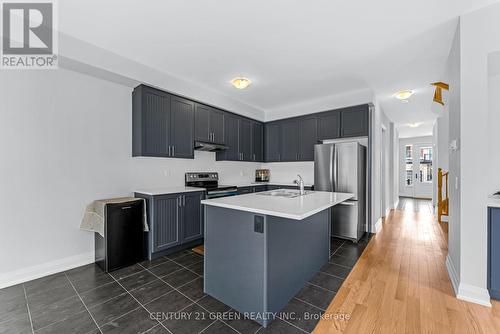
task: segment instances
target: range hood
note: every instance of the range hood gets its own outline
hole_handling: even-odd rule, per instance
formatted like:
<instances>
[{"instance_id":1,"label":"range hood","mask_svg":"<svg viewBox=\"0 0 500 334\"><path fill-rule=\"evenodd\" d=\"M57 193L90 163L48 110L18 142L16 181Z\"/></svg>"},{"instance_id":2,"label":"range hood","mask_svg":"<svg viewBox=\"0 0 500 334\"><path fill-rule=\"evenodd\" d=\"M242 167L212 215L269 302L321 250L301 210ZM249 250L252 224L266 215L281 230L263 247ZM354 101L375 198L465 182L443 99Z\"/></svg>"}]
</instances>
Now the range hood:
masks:
<instances>
[{"instance_id":1,"label":"range hood","mask_svg":"<svg viewBox=\"0 0 500 334\"><path fill-rule=\"evenodd\" d=\"M197 150L202 151L206 151L215 152L224 150L228 148L227 146L219 144L210 143L199 141L195 141L194 149Z\"/></svg>"}]
</instances>

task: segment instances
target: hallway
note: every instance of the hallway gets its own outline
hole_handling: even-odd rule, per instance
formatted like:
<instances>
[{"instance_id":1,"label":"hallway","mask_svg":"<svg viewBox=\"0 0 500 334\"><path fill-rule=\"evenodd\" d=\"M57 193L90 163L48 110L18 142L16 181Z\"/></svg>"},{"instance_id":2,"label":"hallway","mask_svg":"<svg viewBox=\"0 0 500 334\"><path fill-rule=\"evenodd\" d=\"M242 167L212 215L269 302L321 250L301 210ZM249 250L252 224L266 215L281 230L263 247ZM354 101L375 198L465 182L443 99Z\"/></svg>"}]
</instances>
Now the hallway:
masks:
<instances>
[{"instance_id":1,"label":"hallway","mask_svg":"<svg viewBox=\"0 0 500 334\"><path fill-rule=\"evenodd\" d=\"M430 201L425 201L402 198L396 210L392 210L384 223L381 231L373 237L355 266L328 308L326 313L313 333L500 333L500 303L492 300L493 308L488 308L456 299L445 265L446 256L448 252L446 234L438 224L432 214Z\"/></svg>"}]
</instances>

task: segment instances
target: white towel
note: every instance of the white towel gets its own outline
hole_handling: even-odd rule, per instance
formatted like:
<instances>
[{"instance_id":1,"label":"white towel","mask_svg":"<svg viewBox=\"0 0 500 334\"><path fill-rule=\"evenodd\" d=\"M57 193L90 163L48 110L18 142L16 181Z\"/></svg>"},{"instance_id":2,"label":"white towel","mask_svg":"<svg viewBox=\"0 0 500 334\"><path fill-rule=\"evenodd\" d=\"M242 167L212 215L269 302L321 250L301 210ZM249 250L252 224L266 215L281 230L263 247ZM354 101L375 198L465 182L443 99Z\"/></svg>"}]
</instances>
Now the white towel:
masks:
<instances>
[{"instance_id":1,"label":"white towel","mask_svg":"<svg viewBox=\"0 0 500 334\"><path fill-rule=\"evenodd\" d=\"M144 214L143 219L143 223L144 231L149 231L147 220L146 204L145 199L139 198L127 197L119 198L99 200L94 201L87 206L83 217L80 225L80 229L88 231L95 232L99 233L102 237L105 237L104 232L105 212L105 208L107 204L113 204L136 201L143 201L143 210Z\"/></svg>"}]
</instances>

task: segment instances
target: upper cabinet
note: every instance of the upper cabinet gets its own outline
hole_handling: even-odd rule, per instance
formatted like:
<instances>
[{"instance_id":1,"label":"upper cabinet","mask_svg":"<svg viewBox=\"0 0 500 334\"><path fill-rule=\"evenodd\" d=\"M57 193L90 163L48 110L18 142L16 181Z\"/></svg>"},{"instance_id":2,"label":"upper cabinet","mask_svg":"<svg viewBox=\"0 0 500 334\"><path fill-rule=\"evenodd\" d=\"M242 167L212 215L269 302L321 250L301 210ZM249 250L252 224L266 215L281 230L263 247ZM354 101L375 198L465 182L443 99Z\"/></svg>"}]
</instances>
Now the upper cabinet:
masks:
<instances>
[{"instance_id":1,"label":"upper cabinet","mask_svg":"<svg viewBox=\"0 0 500 334\"><path fill-rule=\"evenodd\" d=\"M217 152L216 156L217 160L224 160L235 161L240 160L239 143L239 118L235 115L230 114L226 114L224 120L224 143L228 148L222 151Z\"/></svg>"},{"instance_id":2,"label":"upper cabinet","mask_svg":"<svg viewBox=\"0 0 500 334\"><path fill-rule=\"evenodd\" d=\"M211 143L224 144L224 112L215 108L204 105L199 103L195 103L195 139L197 140Z\"/></svg>"},{"instance_id":3,"label":"upper cabinet","mask_svg":"<svg viewBox=\"0 0 500 334\"><path fill-rule=\"evenodd\" d=\"M239 143L238 148L239 146L240 160L243 161L253 161L252 144L252 123L249 119L239 118Z\"/></svg>"},{"instance_id":4,"label":"upper cabinet","mask_svg":"<svg viewBox=\"0 0 500 334\"><path fill-rule=\"evenodd\" d=\"M303 161L314 161L314 145L318 143L318 133L317 129L318 125L318 120L316 116L308 116L300 119L299 124L299 145L298 160Z\"/></svg>"},{"instance_id":5,"label":"upper cabinet","mask_svg":"<svg viewBox=\"0 0 500 334\"><path fill-rule=\"evenodd\" d=\"M170 137L171 149L171 156L178 158L194 158L194 150L193 146L194 140L194 102L178 97L172 96L171 101L171 133Z\"/></svg>"},{"instance_id":6,"label":"upper cabinet","mask_svg":"<svg viewBox=\"0 0 500 334\"><path fill-rule=\"evenodd\" d=\"M318 140L323 141L321 140L335 139L340 138L341 134L341 121L340 119L341 111L333 111L325 112L318 115L318 120L317 124L318 130Z\"/></svg>"},{"instance_id":7,"label":"upper cabinet","mask_svg":"<svg viewBox=\"0 0 500 334\"><path fill-rule=\"evenodd\" d=\"M346 108L341 110L341 137L350 137L367 136L369 131L369 105L361 105L353 107Z\"/></svg>"},{"instance_id":8,"label":"upper cabinet","mask_svg":"<svg viewBox=\"0 0 500 334\"><path fill-rule=\"evenodd\" d=\"M133 90L133 156L169 157L178 158L194 158L194 141L226 145L227 149L217 152L216 160L267 162L296 161L314 161L314 145L324 140L342 138L367 136L369 132L369 105L362 105L264 123L224 111L141 84Z\"/></svg>"},{"instance_id":9,"label":"upper cabinet","mask_svg":"<svg viewBox=\"0 0 500 334\"><path fill-rule=\"evenodd\" d=\"M280 161L298 161L299 159L298 155L299 155L299 119L291 119L280 122L281 126L281 140Z\"/></svg>"},{"instance_id":10,"label":"upper cabinet","mask_svg":"<svg viewBox=\"0 0 500 334\"><path fill-rule=\"evenodd\" d=\"M277 162L281 161L281 124L278 120L278 122L265 123L265 133L264 137L265 147L265 162Z\"/></svg>"},{"instance_id":11,"label":"upper cabinet","mask_svg":"<svg viewBox=\"0 0 500 334\"><path fill-rule=\"evenodd\" d=\"M180 98L156 89L142 85L134 88L133 97L133 156L152 156L159 157L194 158L193 148L194 134L194 103L188 100Z\"/></svg>"},{"instance_id":12,"label":"upper cabinet","mask_svg":"<svg viewBox=\"0 0 500 334\"><path fill-rule=\"evenodd\" d=\"M253 161L259 162L263 162L264 160L264 127L263 123L257 122L253 122L252 127L253 130L252 135L252 143Z\"/></svg>"},{"instance_id":13,"label":"upper cabinet","mask_svg":"<svg viewBox=\"0 0 500 334\"><path fill-rule=\"evenodd\" d=\"M224 117L224 135L225 133L224 143L228 148L217 153L216 158L218 160L235 161L263 161L263 124L249 119L232 114L226 113Z\"/></svg>"}]
</instances>

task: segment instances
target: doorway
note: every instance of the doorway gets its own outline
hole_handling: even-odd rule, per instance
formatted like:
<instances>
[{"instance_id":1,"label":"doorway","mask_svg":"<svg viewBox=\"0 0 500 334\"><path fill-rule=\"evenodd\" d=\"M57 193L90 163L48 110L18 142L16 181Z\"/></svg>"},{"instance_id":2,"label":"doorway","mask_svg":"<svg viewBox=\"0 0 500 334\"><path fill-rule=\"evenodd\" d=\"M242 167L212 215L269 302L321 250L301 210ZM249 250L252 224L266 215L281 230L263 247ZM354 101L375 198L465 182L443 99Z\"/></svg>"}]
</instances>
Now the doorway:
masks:
<instances>
[{"instance_id":1,"label":"doorway","mask_svg":"<svg viewBox=\"0 0 500 334\"><path fill-rule=\"evenodd\" d=\"M401 161L400 165L401 170L400 177L400 195L406 197L417 198L432 199L433 187L433 147L432 142L413 142L409 140L406 140L401 143L403 154L401 154Z\"/></svg>"}]
</instances>

